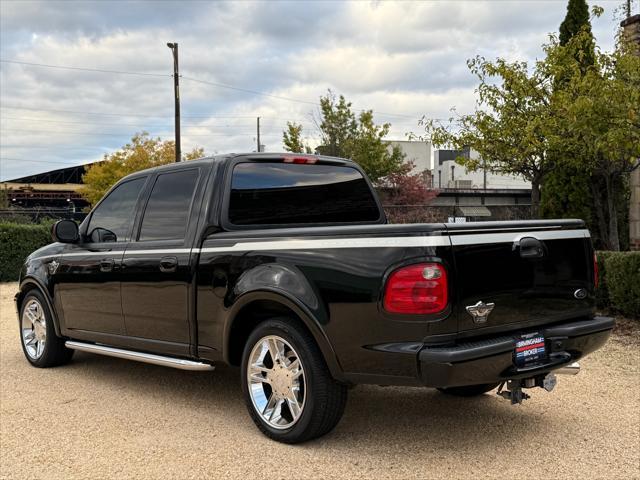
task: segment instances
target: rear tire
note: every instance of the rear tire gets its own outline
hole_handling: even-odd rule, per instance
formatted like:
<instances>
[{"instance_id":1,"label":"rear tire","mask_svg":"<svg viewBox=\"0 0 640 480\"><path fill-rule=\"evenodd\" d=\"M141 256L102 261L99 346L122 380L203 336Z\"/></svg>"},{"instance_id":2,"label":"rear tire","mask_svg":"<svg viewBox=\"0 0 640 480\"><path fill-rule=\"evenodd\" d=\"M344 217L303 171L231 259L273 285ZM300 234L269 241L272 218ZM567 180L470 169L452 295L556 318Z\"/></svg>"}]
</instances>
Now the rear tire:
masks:
<instances>
[{"instance_id":1,"label":"rear tire","mask_svg":"<svg viewBox=\"0 0 640 480\"><path fill-rule=\"evenodd\" d=\"M273 318L258 325L249 337L243 352L241 372L243 393L250 416L256 425L267 437L280 442L292 444L307 441L321 436L332 430L343 415L347 397L347 388L334 380L315 341L299 323L289 318Z\"/></svg>"},{"instance_id":2,"label":"rear tire","mask_svg":"<svg viewBox=\"0 0 640 480\"><path fill-rule=\"evenodd\" d=\"M498 383L491 384L482 384L465 386L444 388L438 388L438 390L445 394L450 395L462 397L473 397L481 395L492 390L498 386Z\"/></svg>"},{"instance_id":3,"label":"rear tire","mask_svg":"<svg viewBox=\"0 0 640 480\"><path fill-rule=\"evenodd\" d=\"M26 294L21 305L19 323L21 343L24 355L31 365L40 368L54 367L68 363L72 358L74 351L65 347L64 340L56 335L53 316L43 295L39 290L33 289Z\"/></svg>"}]
</instances>

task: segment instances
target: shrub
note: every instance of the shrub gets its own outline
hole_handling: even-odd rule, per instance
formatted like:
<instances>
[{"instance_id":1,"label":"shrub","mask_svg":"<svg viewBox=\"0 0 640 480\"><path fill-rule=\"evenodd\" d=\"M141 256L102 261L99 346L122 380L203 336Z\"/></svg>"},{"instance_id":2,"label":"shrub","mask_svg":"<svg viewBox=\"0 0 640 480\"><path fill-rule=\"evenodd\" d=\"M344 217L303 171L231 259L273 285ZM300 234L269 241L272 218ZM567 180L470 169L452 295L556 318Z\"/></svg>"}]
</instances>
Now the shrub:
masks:
<instances>
[{"instance_id":1,"label":"shrub","mask_svg":"<svg viewBox=\"0 0 640 480\"><path fill-rule=\"evenodd\" d=\"M605 269L606 287L610 309L614 311L633 318L640 318L640 252L613 252L606 255L604 262Z\"/></svg>"},{"instance_id":2,"label":"shrub","mask_svg":"<svg viewBox=\"0 0 640 480\"><path fill-rule=\"evenodd\" d=\"M10 211L4 211L0 216L0 223L6 223L29 224L33 224L32 218L26 215L21 214Z\"/></svg>"},{"instance_id":3,"label":"shrub","mask_svg":"<svg viewBox=\"0 0 640 480\"><path fill-rule=\"evenodd\" d=\"M596 291L596 304L599 309L610 309L610 303L609 294L607 286L606 261L612 254L620 253L618 252L606 251L597 251L597 259L599 278L599 285Z\"/></svg>"},{"instance_id":4,"label":"shrub","mask_svg":"<svg viewBox=\"0 0 640 480\"><path fill-rule=\"evenodd\" d=\"M598 308L605 309L634 318L640 318L640 252L624 252L598 251L599 286L596 292L596 299Z\"/></svg>"},{"instance_id":5,"label":"shrub","mask_svg":"<svg viewBox=\"0 0 640 480\"><path fill-rule=\"evenodd\" d=\"M20 269L26 257L35 250L47 244L51 243L50 222L41 224L22 224L7 222L2 222L0 225L0 281L14 281L18 280Z\"/></svg>"}]
</instances>

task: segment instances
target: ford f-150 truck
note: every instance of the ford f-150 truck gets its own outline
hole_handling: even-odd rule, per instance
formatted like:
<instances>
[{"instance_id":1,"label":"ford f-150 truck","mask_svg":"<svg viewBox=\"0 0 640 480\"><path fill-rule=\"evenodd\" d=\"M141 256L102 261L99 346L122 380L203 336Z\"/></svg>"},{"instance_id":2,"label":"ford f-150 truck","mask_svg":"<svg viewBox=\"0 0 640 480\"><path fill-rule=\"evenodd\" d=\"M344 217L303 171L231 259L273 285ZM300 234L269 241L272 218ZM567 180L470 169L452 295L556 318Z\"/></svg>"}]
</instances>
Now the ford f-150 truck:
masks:
<instances>
[{"instance_id":1,"label":"ford f-150 truck","mask_svg":"<svg viewBox=\"0 0 640 480\"><path fill-rule=\"evenodd\" d=\"M453 395L475 396L493 389L513 403L522 403L529 387L554 388L557 373L577 373L577 360L604 345L613 327L613 319L594 316L594 293L598 275L589 233L581 220L567 220L389 225L374 190L359 166L351 161L323 156L260 153L227 155L168 165L135 173L117 182L80 225L62 219L52 227L53 243L29 255L22 269L17 297L21 342L27 360L37 368L66 364L77 350L190 370L211 370L220 362L240 367L242 391L252 420L266 436L291 444L320 436L332 430L343 414L349 387L358 384L428 386Z\"/></svg>"}]
</instances>

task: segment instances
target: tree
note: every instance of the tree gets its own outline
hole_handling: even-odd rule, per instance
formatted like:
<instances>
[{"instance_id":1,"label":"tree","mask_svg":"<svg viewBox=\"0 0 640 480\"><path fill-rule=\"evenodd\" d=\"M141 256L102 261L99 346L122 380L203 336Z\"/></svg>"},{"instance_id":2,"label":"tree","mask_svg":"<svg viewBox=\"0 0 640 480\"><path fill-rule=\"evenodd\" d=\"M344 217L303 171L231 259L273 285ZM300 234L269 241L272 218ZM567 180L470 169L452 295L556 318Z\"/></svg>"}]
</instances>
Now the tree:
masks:
<instances>
[{"instance_id":1,"label":"tree","mask_svg":"<svg viewBox=\"0 0 640 480\"><path fill-rule=\"evenodd\" d=\"M438 194L437 190L428 189L423 173L411 173L414 168L413 162L406 162L399 171L393 173L386 178L386 185L380 189L380 195L386 207L388 220L392 223L405 223L424 222L426 217L430 212L422 207L429 203ZM432 217L430 221L436 221Z\"/></svg>"},{"instance_id":2,"label":"tree","mask_svg":"<svg viewBox=\"0 0 640 480\"><path fill-rule=\"evenodd\" d=\"M398 147L389 148L389 144L383 139L388 135L391 124L386 123L378 126L374 121L372 110L362 111L357 117L351 107L351 103L346 101L345 97L341 95L337 98L330 90L327 95L320 98L320 119L317 123L321 141L320 145L315 149L319 154L347 158L351 159L360 165L374 184L379 184L386 176L402 171L404 155ZM301 139L302 135L302 126L294 123L287 123L287 129L283 133L283 142L287 151L308 151Z\"/></svg>"},{"instance_id":3,"label":"tree","mask_svg":"<svg viewBox=\"0 0 640 480\"><path fill-rule=\"evenodd\" d=\"M426 131L435 145L449 144L459 148L469 145L480 153L481 159L459 158L459 163L476 170L485 161L489 169L497 172L520 174L532 182L532 211L535 216L541 190L552 173L562 167L580 169L588 175L599 231L604 247L616 250L620 249L620 208L625 202L625 183L629 173L640 166L640 58L632 54L629 48L620 42L613 53L596 52L593 66L584 70L578 53L590 36L588 31L582 30L563 47L553 35L549 44L545 45L545 58L537 62L531 74L524 63L508 63L500 59L491 63L479 57L468 63L480 79L478 104L474 113L458 117L457 123L443 124L426 121ZM563 88L555 88L560 78Z\"/></svg>"},{"instance_id":4,"label":"tree","mask_svg":"<svg viewBox=\"0 0 640 480\"><path fill-rule=\"evenodd\" d=\"M567 12L565 18L561 24L559 30L559 44L564 47L580 32L587 33L582 38L581 44L576 49L576 58L584 70L594 63L594 41L591 29L589 10L588 6L585 0L569 0L567 7ZM601 12L596 8L595 13Z\"/></svg>"},{"instance_id":5,"label":"tree","mask_svg":"<svg viewBox=\"0 0 640 480\"><path fill-rule=\"evenodd\" d=\"M598 182L592 182L595 207L605 248L613 250L620 250L620 218L627 209L628 201L626 189L629 174L640 166L640 58L632 52L630 46L620 40L616 49L613 53L597 53L596 58L596 68L591 69L584 75L573 74L569 91L561 93L572 101L564 101L567 107L564 113L572 129L566 141L581 153L580 158L591 158L587 168ZM601 184L603 191L594 191ZM574 95L571 90L579 94Z\"/></svg>"},{"instance_id":6,"label":"tree","mask_svg":"<svg viewBox=\"0 0 640 480\"><path fill-rule=\"evenodd\" d=\"M380 126L376 125L373 120L373 112L369 110L360 112L356 134L348 144L347 158L350 158L360 165L367 174L373 183L377 184L385 178L395 174L408 173L403 163L404 155L398 146L393 146L390 150L387 143L384 139L388 134L391 125L387 123Z\"/></svg>"},{"instance_id":7,"label":"tree","mask_svg":"<svg viewBox=\"0 0 640 480\"><path fill-rule=\"evenodd\" d=\"M580 218L585 220L592 231L597 221L594 221L594 198L591 186L594 180L585 165L590 159L581 159L577 161L570 162L562 160L570 153L561 149L556 154L558 158L550 158L551 162L556 164L555 172L549 176L541 193L541 204L540 215L547 218ZM582 75L593 66L595 59L595 44L591 29L588 7L585 0L569 0L565 19L560 26L559 45L565 47L574 39L573 47L575 51L574 58L579 65ZM557 90L565 87L567 79L558 76L555 80L553 87ZM580 41L574 40L577 34L581 34Z\"/></svg>"},{"instance_id":8,"label":"tree","mask_svg":"<svg viewBox=\"0 0 640 480\"><path fill-rule=\"evenodd\" d=\"M82 178L84 185L82 193L89 202L93 204L100 200L109 189L119 180L129 174L140 170L170 163L175 162L175 143L171 141L163 141L159 138L151 138L148 133L143 131L134 135L129 143L113 153L104 155L103 161L93 164L87 169ZM200 148L195 148L183 156L185 160L197 159L204 156L204 150Z\"/></svg>"},{"instance_id":9,"label":"tree","mask_svg":"<svg viewBox=\"0 0 640 480\"><path fill-rule=\"evenodd\" d=\"M344 96L340 95L338 100L330 90L326 96L320 98L320 109L321 121L319 127L321 139L321 143L317 148L318 153L324 155L349 158L352 152L353 142L357 134L358 125L355 115L351 109L351 102L347 102Z\"/></svg>"},{"instance_id":10,"label":"tree","mask_svg":"<svg viewBox=\"0 0 640 480\"><path fill-rule=\"evenodd\" d=\"M560 26L559 33L560 31L559 39L560 45L566 45L571 39L575 35L580 32L585 25L590 25L589 11L588 6L585 0L569 0L567 6L567 12L565 18Z\"/></svg>"},{"instance_id":11,"label":"tree","mask_svg":"<svg viewBox=\"0 0 640 480\"><path fill-rule=\"evenodd\" d=\"M449 119L448 123L432 120L424 120L425 133L435 146L449 145L459 150L469 147L477 151L481 158L460 157L456 160L470 170L484 168L492 172L520 175L532 183L532 215L537 217L540 198L541 185L555 166L547 158L556 136L556 128L551 99L553 91L553 82L548 73L548 66L538 61L530 74L527 62L516 62L510 63L503 59L489 61L479 56L466 62L470 70L479 79L478 98L475 112Z\"/></svg>"},{"instance_id":12,"label":"tree","mask_svg":"<svg viewBox=\"0 0 640 480\"><path fill-rule=\"evenodd\" d=\"M302 139L302 131L303 129L302 125L294 122L287 122L287 129L283 133L283 143L286 151L297 153L312 153L311 149Z\"/></svg>"}]
</instances>

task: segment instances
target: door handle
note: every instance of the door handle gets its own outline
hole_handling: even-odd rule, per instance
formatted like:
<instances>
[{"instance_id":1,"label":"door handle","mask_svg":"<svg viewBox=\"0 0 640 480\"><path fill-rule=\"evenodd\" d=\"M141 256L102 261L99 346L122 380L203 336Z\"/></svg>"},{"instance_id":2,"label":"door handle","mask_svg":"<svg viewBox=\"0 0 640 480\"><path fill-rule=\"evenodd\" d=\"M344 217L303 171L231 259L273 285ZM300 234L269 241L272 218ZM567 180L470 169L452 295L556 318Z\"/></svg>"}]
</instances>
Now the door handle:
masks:
<instances>
[{"instance_id":1,"label":"door handle","mask_svg":"<svg viewBox=\"0 0 640 480\"><path fill-rule=\"evenodd\" d=\"M100 262L100 271L103 272L111 272L113 269L114 263L114 259L106 258L108 259L102 259Z\"/></svg>"},{"instance_id":2,"label":"door handle","mask_svg":"<svg viewBox=\"0 0 640 480\"><path fill-rule=\"evenodd\" d=\"M176 257L168 256L167 257L163 257L160 261L160 271L163 272L175 272L177 268L178 264L178 261Z\"/></svg>"},{"instance_id":3,"label":"door handle","mask_svg":"<svg viewBox=\"0 0 640 480\"><path fill-rule=\"evenodd\" d=\"M535 238L531 237L525 237L520 239L519 244L519 253L521 258L526 259L542 258L544 255L544 247L543 243L539 240Z\"/></svg>"}]
</instances>

